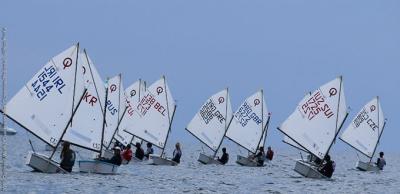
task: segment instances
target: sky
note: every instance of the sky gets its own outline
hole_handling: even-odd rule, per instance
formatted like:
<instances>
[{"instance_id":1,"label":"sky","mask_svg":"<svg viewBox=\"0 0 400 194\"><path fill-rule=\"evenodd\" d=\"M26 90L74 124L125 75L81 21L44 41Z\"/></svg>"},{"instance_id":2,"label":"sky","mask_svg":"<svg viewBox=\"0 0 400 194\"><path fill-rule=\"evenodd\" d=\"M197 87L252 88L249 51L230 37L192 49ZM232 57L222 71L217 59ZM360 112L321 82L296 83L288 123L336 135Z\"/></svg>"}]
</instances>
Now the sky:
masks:
<instances>
[{"instance_id":1,"label":"sky","mask_svg":"<svg viewBox=\"0 0 400 194\"><path fill-rule=\"evenodd\" d=\"M86 48L103 79L121 73L126 87L140 78L145 80L150 84L165 75L172 93L178 104L169 146L176 141L201 144L184 129L207 98L211 95L229 86L234 111L244 99L260 89L264 89L268 108L272 115L267 144L277 148L290 148L282 142L282 134L276 129L293 111L306 92L313 91L321 85L342 74L347 104L350 108L350 115L344 126L348 125L363 105L376 96L380 96L383 110L388 121L378 150L398 151L400 131L399 111L400 55L400 1L394 0L372 1L368 0L281 0L277 1L267 0L246 1L242 0L170 0L136 1L89 0L85 1L73 0L55 0L28 1L2 0L0 4L0 26L7 26L8 50L8 93L10 98L53 56L79 41L81 48ZM341 141L337 141L334 150L351 149ZM18 131L24 131L13 124Z\"/></svg>"}]
</instances>

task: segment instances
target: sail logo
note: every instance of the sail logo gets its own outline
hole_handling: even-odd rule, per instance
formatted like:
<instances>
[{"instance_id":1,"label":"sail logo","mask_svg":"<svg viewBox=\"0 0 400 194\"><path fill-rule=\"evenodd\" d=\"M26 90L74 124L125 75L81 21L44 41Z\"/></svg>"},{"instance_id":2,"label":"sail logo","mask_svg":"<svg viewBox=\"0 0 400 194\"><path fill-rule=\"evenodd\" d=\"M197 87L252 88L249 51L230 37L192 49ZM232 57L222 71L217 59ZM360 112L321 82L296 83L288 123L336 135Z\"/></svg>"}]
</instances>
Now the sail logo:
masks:
<instances>
[{"instance_id":1,"label":"sail logo","mask_svg":"<svg viewBox=\"0 0 400 194\"><path fill-rule=\"evenodd\" d=\"M325 103L325 99L323 95L322 95L320 91L317 91L314 95L309 98L301 107L301 113L307 116L308 120L310 120L310 121L314 118L321 112L323 112L327 119L331 118L334 114L329 105ZM336 93L330 92L330 95L336 95ZM329 90L332 91L332 90L333 89Z\"/></svg>"},{"instance_id":2,"label":"sail logo","mask_svg":"<svg viewBox=\"0 0 400 194\"><path fill-rule=\"evenodd\" d=\"M44 100L53 89L54 88L56 88L59 93L62 94L62 90L66 85L63 80L58 74L55 66L51 65L50 67L44 67L43 71L42 71L30 85L32 90L36 95L36 96L39 100L40 101Z\"/></svg>"},{"instance_id":3,"label":"sail logo","mask_svg":"<svg viewBox=\"0 0 400 194\"><path fill-rule=\"evenodd\" d=\"M223 123L225 120L224 116L223 116L217 108L215 104L212 100L213 99L209 99L209 101L201 107L200 111L199 112L201 116L201 117L207 125L214 117L221 123ZM219 101L220 103L220 99L221 99L220 97Z\"/></svg>"},{"instance_id":4,"label":"sail logo","mask_svg":"<svg viewBox=\"0 0 400 194\"><path fill-rule=\"evenodd\" d=\"M356 129L357 128L362 124L362 123L366 121L368 126L374 131L379 128L375 123L370 117L366 109L364 108L357 116L354 120L353 123Z\"/></svg>"},{"instance_id":5,"label":"sail logo","mask_svg":"<svg viewBox=\"0 0 400 194\"><path fill-rule=\"evenodd\" d=\"M152 95L148 93L146 96L144 96L138 105L137 108L142 116L145 116L150 109L152 107L163 116L165 116L165 114L166 108L158 102L156 100Z\"/></svg>"},{"instance_id":6,"label":"sail logo","mask_svg":"<svg viewBox=\"0 0 400 194\"><path fill-rule=\"evenodd\" d=\"M248 123L248 121L252 120L258 125L262 124L262 120L258 117L256 113L254 113L250 105L246 102L239 108L239 110L235 113L235 117L237 120L242 126L242 127L246 127ZM256 105L257 104L256 101L257 99L254 101ZM258 103L259 105L259 102Z\"/></svg>"},{"instance_id":7,"label":"sail logo","mask_svg":"<svg viewBox=\"0 0 400 194\"><path fill-rule=\"evenodd\" d=\"M93 96L87 91L84 96L84 101L93 107L96 103L98 99L94 96Z\"/></svg>"}]
</instances>

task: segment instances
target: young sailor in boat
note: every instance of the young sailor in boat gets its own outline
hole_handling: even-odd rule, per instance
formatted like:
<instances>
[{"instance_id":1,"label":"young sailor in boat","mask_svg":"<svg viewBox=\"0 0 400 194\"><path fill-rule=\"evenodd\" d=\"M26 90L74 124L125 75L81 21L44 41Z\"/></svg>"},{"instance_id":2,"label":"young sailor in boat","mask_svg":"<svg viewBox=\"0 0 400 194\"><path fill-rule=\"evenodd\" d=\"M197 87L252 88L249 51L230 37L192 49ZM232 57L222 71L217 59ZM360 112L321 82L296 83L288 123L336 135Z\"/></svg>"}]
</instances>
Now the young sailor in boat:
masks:
<instances>
[{"instance_id":1,"label":"young sailor in boat","mask_svg":"<svg viewBox=\"0 0 400 194\"><path fill-rule=\"evenodd\" d=\"M60 167L69 172L72 172L72 169L74 165L75 161L75 152L71 149L70 148L70 143L68 142L63 142L63 147L60 156L61 160L60 165Z\"/></svg>"},{"instance_id":2,"label":"young sailor in boat","mask_svg":"<svg viewBox=\"0 0 400 194\"><path fill-rule=\"evenodd\" d=\"M377 160L376 164L379 169L382 170L383 170L383 169L386 164L386 162L384 158L384 152L380 152L379 154L380 156Z\"/></svg>"},{"instance_id":3,"label":"young sailor in boat","mask_svg":"<svg viewBox=\"0 0 400 194\"><path fill-rule=\"evenodd\" d=\"M320 173L329 178L331 178L333 173L335 169L335 165L334 160L333 162L328 154L327 154L324 159L324 161L320 169L319 170Z\"/></svg>"},{"instance_id":4,"label":"young sailor in boat","mask_svg":"<svg viewBox=\"0 0 400 194\"><path fill-rule=\"evenodd\" d=\"M218 156L218 161L223 164L226 164L227 163L229 159L229 155L226 151L226 150L225 146L223 149L222 147L222 151L223 153L220 159Z\"/></svg>"},{"instance_id":5,"label":"young sailor in boat","mask_svg":"<svg viewBox=\"0 0 400 194\"><path fill-rule=\"evenodd\" d=\"M262 166L264 165L265 155L264 148L261 146L259 149L258 153L255 155L256 163L257 161L257 166Z\"/></svg>"},{"instance_id":6,"label":"young sailor in boat","mask_svg":"<svg viewBox=\"0 0 400 194\"><path fill-rule=\"evenodd\" d=\"M176 142L175 149L173 152L173 157L172 161L174 161L179 164L180 163L180 159L182 155L182 152L180 147L180 143L178 142L177 144Z\"/></svg>"},{"instance_id":7,"label":"young sailor in boat","mask_svg":"<svg viewBox=\"0 0 400 194\"><path fill-rule=\"evenodd\" d=\"M122 158L129 163L132 158L132 153L131 146L129 143L121 154Z\"/></svg>"},{"instance_id":8,"label":"young sailor in boat","mask_svg":"<svg viewBox=\"0 0 400 194\"><path fill-rule=\"evenodd\" d=\"M274 153L270 146L268 146L268 149L266 155L266 159L269 159L267 160L272 161L274 154Z\"/></svg>"},{"instance_id":9,"label":"young sailor in boat","mask_svg":"<svg viewBox=\"0 0 400 194\"><path fill-rule=\"evenodd\" d=\"M137 159L142 160L143 160L144 156L144 152L142 148L141 147L141 143L137 142L135 146L136 147L135 156Z\"/></svg>"},{"instance_id":10,"label":"young sailor in boat","mask_svg":"<svg viewBox=\"0 0 400 194\"><path fill-rule=\"evenodd\" d=\"M120 147L117 146L112 149L114 149L114 153L112 158L111 159L107 159L101 158L98 160L110 163L116 165L120 166L122 162L121 151Z\"/></svg>"},{"instance_id":11,"label":"young sailor in boat","mask_svg":"<svg viewBox=\"0 0 400 194\"><path fill-rule=\"evenodd\" d=\"M147 148L144 157L145 155L146 159L149 159L149 155L154 153L154 151L152 147L152 143L148 142L147 144Z\"/></svg>"}]
</instances>

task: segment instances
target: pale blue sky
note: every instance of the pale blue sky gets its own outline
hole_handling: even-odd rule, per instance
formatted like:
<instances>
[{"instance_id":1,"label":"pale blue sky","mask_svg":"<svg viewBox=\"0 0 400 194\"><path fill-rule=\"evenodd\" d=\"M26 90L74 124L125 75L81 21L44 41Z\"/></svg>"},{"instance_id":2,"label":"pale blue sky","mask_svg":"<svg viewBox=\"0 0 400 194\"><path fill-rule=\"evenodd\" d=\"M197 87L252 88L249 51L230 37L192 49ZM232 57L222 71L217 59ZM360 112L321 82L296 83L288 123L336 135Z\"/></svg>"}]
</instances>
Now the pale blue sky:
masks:
<instances>
[{"instance_id":1,"label":"pale blue sky","mask_svg":"<svg viewBox=\"0 0 400 194\"><path fill-rule=\"evenodd\" d=\"M275 129L293 110L305 93L334 78L339 75L343 75L348 106L352 108L345 127L362 106L376 95L381 96L382 106L389 122L382 138L381 150L394 150L399 149L400 123L397 118L399 114L400 56L400 0L369 1L365 0L281 0L277 1L211 0L191 1L187 0L121 1L101 1L97 0L85 1L72 0L56 1L52 0L28 1L2 0L0 4L0 26L8 27L9 95L14 95L50 57L79 41L88 52L103 78L122 72L125 87L139 78L151 83L165 74L178 106L171 137L174 141L178 139L188 142L199 142L183 129L205 100L212 94L229 85L234 111L244 98L261 88L265 90L268 108L273 113L267 143L277 147L283 147L281 133ZM335 149L348 148L342 142L338 141Z\"/></svg>"}]
</instances>

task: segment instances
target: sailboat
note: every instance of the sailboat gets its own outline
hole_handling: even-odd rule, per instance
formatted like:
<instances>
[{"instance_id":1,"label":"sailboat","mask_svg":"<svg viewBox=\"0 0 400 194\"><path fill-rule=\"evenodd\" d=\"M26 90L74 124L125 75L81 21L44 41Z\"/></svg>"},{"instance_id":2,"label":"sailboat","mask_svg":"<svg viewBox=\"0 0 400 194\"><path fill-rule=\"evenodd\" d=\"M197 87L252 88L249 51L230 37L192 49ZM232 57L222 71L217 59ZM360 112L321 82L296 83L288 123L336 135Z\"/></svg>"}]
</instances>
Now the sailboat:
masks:
<instances>
[{"instance_id":1,"label":"sailboat","mask_svg":"<svg viewBox=\"0 0 400 194\"><path fill-rule=\"evenodd\" d=\"M312 93L310 93L303 98L297 106L293 113L277 128L279 130L299 146L315 157L323 160L328 153L334 142L338 133L342 127L344 122L348 115L346 106L346 102L344 93L342 76L341 76L323 85ZM311 162L301 160L297 160L294 171L308 178L327 178L318 171L318 166Z\"/></svg>"},{"instance_id":2,"label":"sailboat","mask_svg":"<svg viewBox=\"0 0 400 194\"><path fill-rule=\"evenodd\" d=\"M26 164L35 170L41 172L48 173L67 172L59 167L58 163L52 160L54 154L71 122L74 115L82 100L83 94L87 91L85 90L81 93L75 94L75 88L78 68L80 70L78 60L79 44L76 44L54 57L48 62L25 85L6 105L7 109L5 115L23 128L37 137L44 142L51 146L54 150L50 156L48 156L32 151L28 155Z\"/></svg>"},{"instance_id":3,"label":"sailboat","mask_svg":"<svg viewBox=\"0 0 400 194\"><path fill-rule=\"evenodd\" d=\"M177 165L177 163L169 159L164 156L165 147L171 130L172 123L176 109L176 105L164 76L163 77L151 85L143 94L138 105L136 107L136 112L140 117L131 127L124 129L129 133L147 142L151 143L162 150L160 155L150 155L149 163L156 165Z\"/></svg>"},{"instance_id":4,"label":"sailboat","mask_svg":"<svg viewBox=\"0 0 400 194\"><path fill-rule=\"evenodd\" d=\"M267 128L269 123L270 118L264 98L263 90L261 90L246 99L237 110L234 114L233 119L226 133L226 137L228 138L254 155L258 151L259 147L264 146L267 132ZM236 163L243 166L249 166L254 167L258 166L257 162L252 158L239 155L238 154Z\"/></svg>"},{"instance_id":5,"label":"sailboat","mask_svg":"<svg viewBox=\"0 0 400 194\"><path fill-rule=\"evenodd\" d=\"M229 125L233 118L232 115L232 111L228 88L227 88L213 95L202 105L200 109L193 118L190 122L186 128L187 131L212 150L214 154L210 156L204 153L200 153L198 160L200 163L207 164L221 164L215 157L222 143L224 137Z\"/></svg>"},{"instance_id":6,"label":"sailboat","mask_svg":"<svg viewBox=\"0 0 400 194\"><path fill-rule=\"evenodd\" d=\"M385 127L386 123L380 103L379 98L380 97L376 97L366 104L355 117L351 123L348 127L342 134L339 138L340 139L362 154L369 158L369 162L364 162L360 160L356 163L356 168L362 171L379 171L379 168L371 162L373 158L380 140L382 134Z\"/></svg>"},{"instance_id":7,"label":"sailboat","mask_svg":"<svg viewBox=\"0 0 400 194\"><path fill-rule=\"evenodd\" d=\"M104 154L103 150L109 146L113 136L118 126L120 115L122 115L121 111L124 107L125 101L121 95L123 95L121 74L120 74L107 80L107 87L105 96L105 100L103 116L102 130L100 134L100 141L99 150L100 154L99 158L104 158L103 155ZM118 165L111 164L97 159L93 160L87 160L79 161L79 168L80 172L92 173L105 174L113 174L117 173L118 169ZM121 99L123 100L121 104Z\"/></svg>"}]
</instances>

